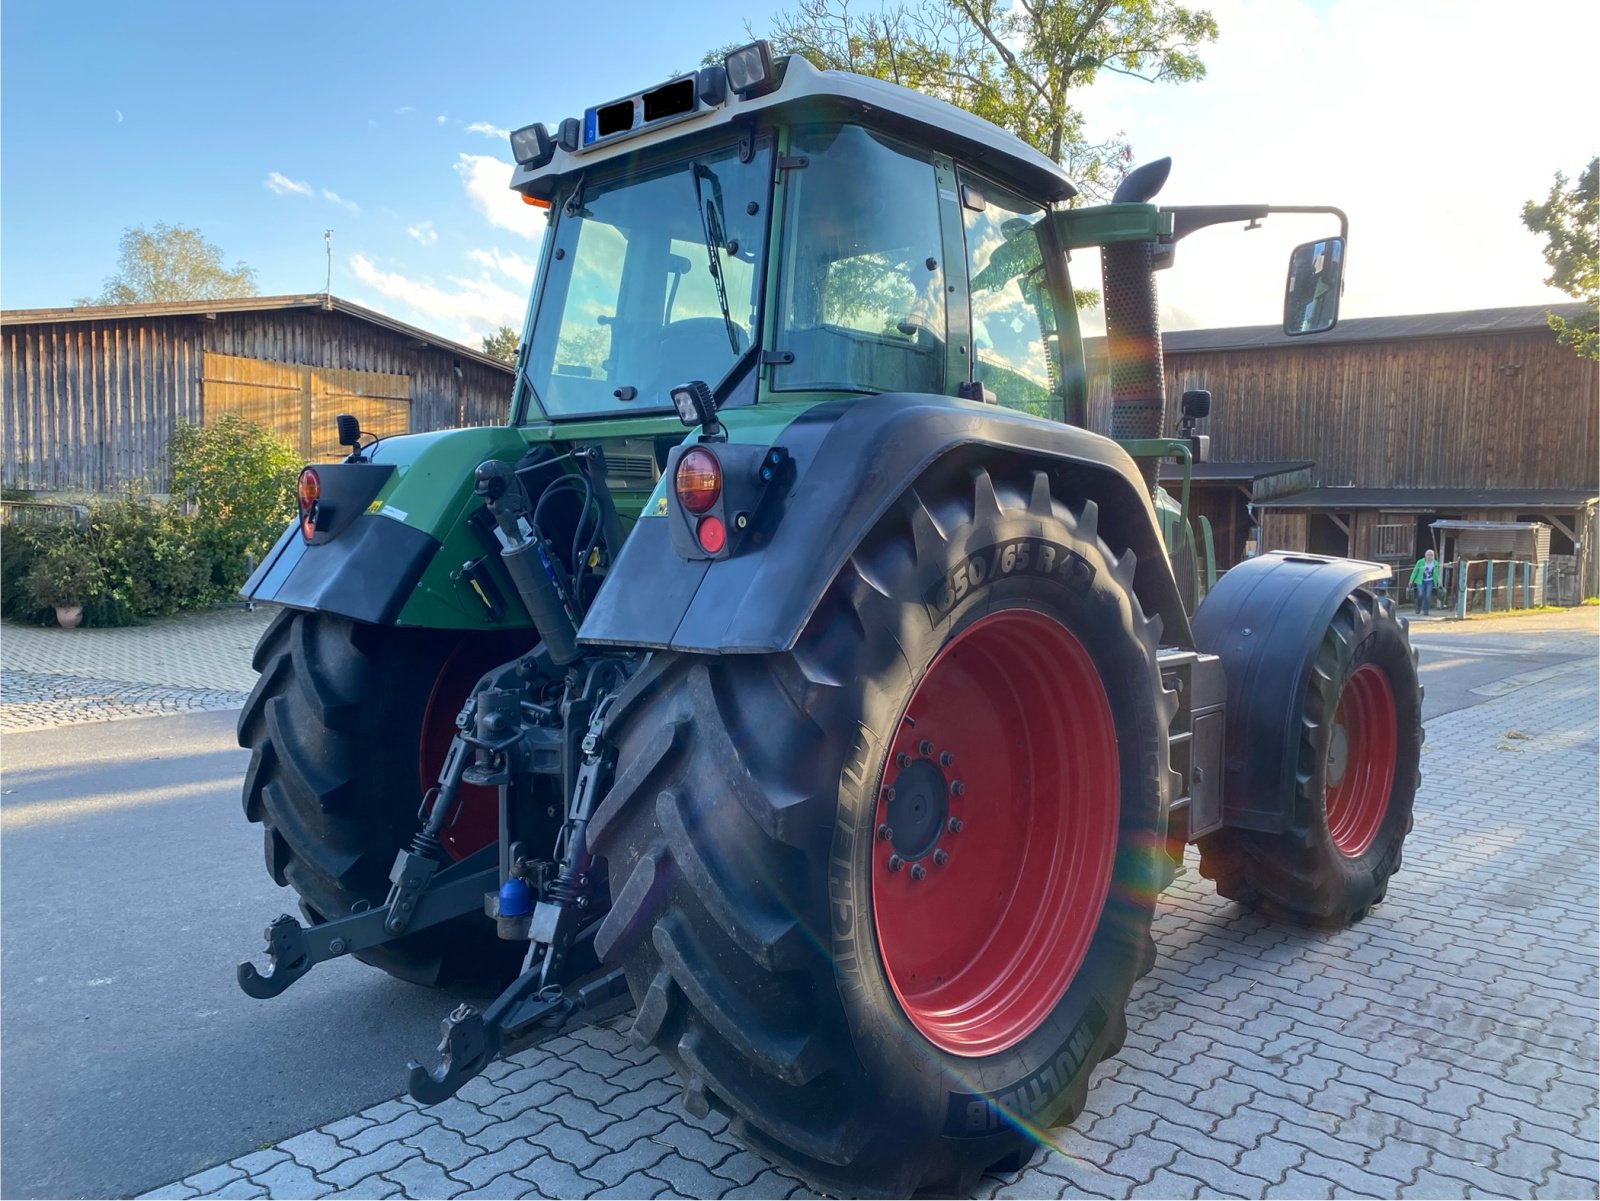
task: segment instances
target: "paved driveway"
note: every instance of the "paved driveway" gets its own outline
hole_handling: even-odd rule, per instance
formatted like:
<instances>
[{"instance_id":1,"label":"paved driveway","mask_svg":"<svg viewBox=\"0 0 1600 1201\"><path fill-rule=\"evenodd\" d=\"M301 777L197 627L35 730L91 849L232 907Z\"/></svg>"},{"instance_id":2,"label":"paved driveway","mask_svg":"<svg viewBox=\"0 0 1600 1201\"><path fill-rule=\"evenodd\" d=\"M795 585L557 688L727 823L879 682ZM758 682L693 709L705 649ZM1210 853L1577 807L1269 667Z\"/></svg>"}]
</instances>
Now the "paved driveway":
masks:
<instances>
[{"instance_id":1,"label":"paved driveway","mask_svg":"<svg viewBox=\"0 0 1600 1201\"><path fill-rule=\"evenodd\" d=\"M1597 686L1593 615L1550 625L1432 625L1416 635L1443 667L1429 668L1430 714L1416 827L1387 902L1356 929L1326 936L1268 924L1218 898L1192 867L1164 897L1157 918L1158 964L1134 992L1126 1050L1097 1072L1086 1113L1016 1176L984 1179L980 1196L1239 1197L1426 1196L1594 1197L1597 1193L1597 863ZM276 1129L269 1115L239 1107L234 1158L155 1191L152 1196L803 1196L803 1187L737 1147L718 1119L693 1120L680 1109L672 1075L652 1053L631 1047L620 1019L498 1064L451 1102L427 1110L393 1099L299 1132Z\"/></svg>"}]
</instances>

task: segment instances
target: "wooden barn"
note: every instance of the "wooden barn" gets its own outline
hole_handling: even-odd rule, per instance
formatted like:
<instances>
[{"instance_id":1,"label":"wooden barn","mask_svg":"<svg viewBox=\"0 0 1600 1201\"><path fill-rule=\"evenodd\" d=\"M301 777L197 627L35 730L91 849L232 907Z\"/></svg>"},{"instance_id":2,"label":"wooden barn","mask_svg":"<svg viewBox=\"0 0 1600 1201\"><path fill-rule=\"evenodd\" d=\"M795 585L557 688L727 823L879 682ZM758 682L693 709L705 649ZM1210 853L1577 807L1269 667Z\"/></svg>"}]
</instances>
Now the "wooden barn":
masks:
<instances>
[{"instance_id":1,"label":"wooden barn","mask_svg":"<svg viewBox=\"0 0 1600 1201\"><path fill-rule=\"evenodd\" d=\"M1551 528L1550 555L1575 557L1593 595L1600 535L1600 396L1595 365L1558 342L1546 323L1547 306L1345 320L1325 335L1289 339L1277 326L1173 332L1164 337L1166 380L1176 432L1178 398L1185 389L1206 388L1213 394L1212 415L1196 427L1211 438L1210 462L1196 469L1196 509L1210 518L1223 568L1243 558L1247 547L1348 555L1408 566L1430 545L1433 521L1545 522ZM1091 425L1100 430L1109 426L1109 399L1091 351ZM1583 311L1574 304L1553 307L1568 320Z\"/></svg>"},{"instance_id":2,"label":"wooden barn","mask_svg":"<svg viewBox=\"0 0 1600 1201\"><path fill-rule=\"evenodd\" d=\"M158 304L7 311L0 314L3 343L3 484L8 488L50 492L109 492L134 483L164 492L167 438L178 422L202 423L234 411L274 428L290 440L309 462L337 451L334 415L355 412L365 428L384 435L505 421L514 370L495 358L331 295L315 294Z\"/></svg>"}]
</instances>

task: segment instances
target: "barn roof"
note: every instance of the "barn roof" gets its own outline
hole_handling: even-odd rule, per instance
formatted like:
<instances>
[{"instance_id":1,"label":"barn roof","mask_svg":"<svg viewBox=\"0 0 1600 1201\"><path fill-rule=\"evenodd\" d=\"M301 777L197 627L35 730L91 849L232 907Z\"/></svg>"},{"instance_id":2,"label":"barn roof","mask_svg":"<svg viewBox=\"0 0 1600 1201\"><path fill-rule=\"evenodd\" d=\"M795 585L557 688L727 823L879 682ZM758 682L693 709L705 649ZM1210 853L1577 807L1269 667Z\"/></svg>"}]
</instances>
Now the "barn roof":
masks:
<instances>
[{"instance_id":1,"label":"barn roof","mask_svg":"<svg viewBox=\"0 0 1600 1201\"><path fill-rule=\"evenodd\" d=\"M1191 479L1197 482L1231 482L1240 483L1253 482L1274 476L1312 468L1315 464L1309 460L1267 461L1212 461L1206 460L1192 464ZM1163 461L1159 476L1163 480L1182 478L1183 470L1181 464Z\"/></svg>"},{"instance_id":2,"label":"barn roof","mask_svg":"<svg viewBox=\"0 0 1600 1201\"><path fill-rule=\"evenodd\" d=\"M1506 488L1498 489L1371 487L1328 486L1315 488L1254 503L1256 508L1335 510L1373 509L1431 511L1477 508L1513 508L1525 511L1582 507L1600 495L1600 488Z\"/></svg>"},{"instance_id":3,"label":"barn roof","mask_svg":"<svg viewBox=\"0 0 1600 1201\"><path fill-rule=\"evenodd\" d=\"M1186 353L1295 346L1311 349L1329 344L1403 340L1508 333L1548 329L1547 314L1554 313L1571 322L1585 312L1587 306L1577 302L1548 305L1518 306L1455 312L1402 315L1345 319L1326 334L1294 337L1285 336L1280 325L1168 331L1162 335L1165 353Z\"/></svg>"},{"instance_id":4,"label":"barn roof","mask_svg":"<svg viewBox=\"0 0 1600 1201\"><path fill-rule=\"evenodd\" d=\"M25 325L81 321L101 321L300 309L315 309L342 313L388 329L421 344L418 349L434 347L513 374L513 366L483 352L398 320L376 311L329 294L304 294L120 305L8 310L0 311L0 326Z\"/></svg>"}]
</instances>

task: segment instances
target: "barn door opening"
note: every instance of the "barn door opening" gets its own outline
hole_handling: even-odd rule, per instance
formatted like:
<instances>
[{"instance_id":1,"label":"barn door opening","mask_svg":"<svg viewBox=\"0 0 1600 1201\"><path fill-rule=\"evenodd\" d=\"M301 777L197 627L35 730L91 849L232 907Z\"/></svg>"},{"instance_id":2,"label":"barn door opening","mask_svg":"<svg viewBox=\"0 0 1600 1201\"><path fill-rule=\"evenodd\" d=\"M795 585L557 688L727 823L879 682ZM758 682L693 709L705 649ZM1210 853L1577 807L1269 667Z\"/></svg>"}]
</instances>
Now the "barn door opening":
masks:
<instances>
[{"instance_id":1,"label":"barn door opening","mask_svg":"<svg viewBox=\"0 0 1600 1201\"><path fill-rule=\"evenodd\" d=\"M1307 535L1307 549L1310 553L1333 556L1348 556L1350 552L1350 526L1348 517L1337 514L1314 512L1309 515Z\"/></svg>"}]
</instances>

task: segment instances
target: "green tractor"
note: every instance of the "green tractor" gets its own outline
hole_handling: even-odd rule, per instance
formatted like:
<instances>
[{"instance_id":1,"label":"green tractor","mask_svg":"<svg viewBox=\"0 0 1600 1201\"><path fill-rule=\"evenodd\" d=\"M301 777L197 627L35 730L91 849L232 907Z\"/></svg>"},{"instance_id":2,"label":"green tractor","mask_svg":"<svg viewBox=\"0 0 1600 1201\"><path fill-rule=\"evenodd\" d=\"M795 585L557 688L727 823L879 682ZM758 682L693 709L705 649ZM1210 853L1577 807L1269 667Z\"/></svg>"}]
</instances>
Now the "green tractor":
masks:
<instances>
[{"instance_id":1,"label":"green tractor","mask_svg":"<svg viewBox=\"0 0 1600 1201\"><path fill-rule=\"evenodd\" d=\"M263 827L268 872L299 895L304 920L282 916L267 929L268 969L239 966L245 992L275 996L320 961L349 953L407 980L512 979L494 1003L449 1014L435 1066L410 1065L410 1093L425 1104L448 1097L495 1058L631 1005L633 1035L677 1069L688 1111L722 1110L743 1142L829 1192L856 1196L968 1190L981 1172L1023 1164L1044 1132L1080 1112L1094 1066L1122 1046L1129 990L1153 962L1152 911L1192 841L1222 895L1304 924L1342 928L1382 900L1410 827L1422 732L1415 655L1373 563L1269 552L1212 579L1204 535L1155 482L1163 459L1189 463L1205 440L1168 436L1154 276L1189 232L1285 211L1332 213L1341 231L1298 248L1289 267L1286 331L1313 334L1336 319L1346 241L1337 209L1157 208L1165 160L1129 174L1111 204L1080 208L1059 166L973 114L877 80L823 70L755 43L694 74L513 136L514 189L549 218L507 425L374 440L341 417L344 463L304 469L296 521L245 588L282 609L255 653L260 680L241 716L246 816ZM1088 389L1068 256L1102 247L1114 441L1086 429ZM1187 420L1210 404L1201 392L1184 397Z\"/></svg>"}]
</instances>

